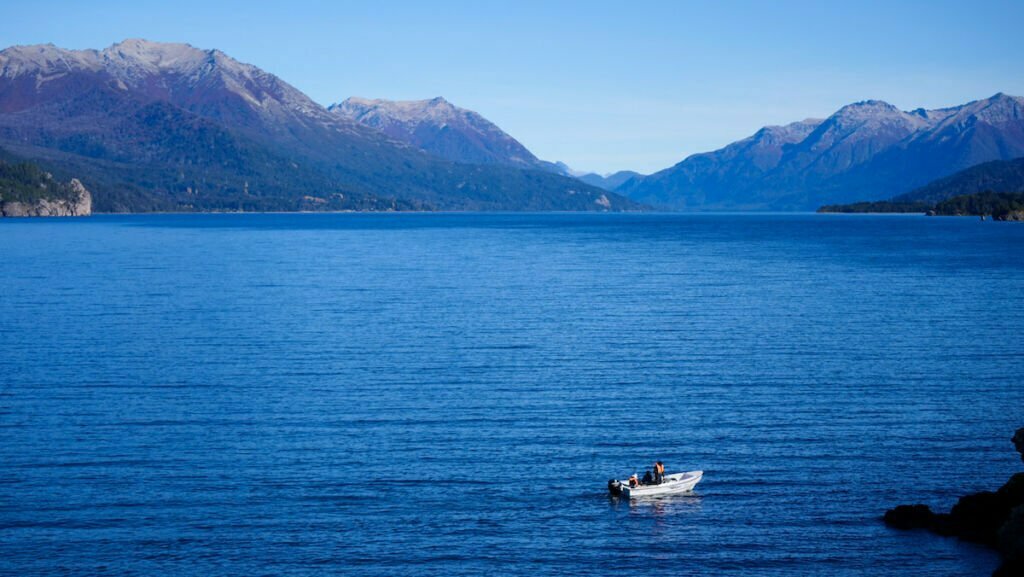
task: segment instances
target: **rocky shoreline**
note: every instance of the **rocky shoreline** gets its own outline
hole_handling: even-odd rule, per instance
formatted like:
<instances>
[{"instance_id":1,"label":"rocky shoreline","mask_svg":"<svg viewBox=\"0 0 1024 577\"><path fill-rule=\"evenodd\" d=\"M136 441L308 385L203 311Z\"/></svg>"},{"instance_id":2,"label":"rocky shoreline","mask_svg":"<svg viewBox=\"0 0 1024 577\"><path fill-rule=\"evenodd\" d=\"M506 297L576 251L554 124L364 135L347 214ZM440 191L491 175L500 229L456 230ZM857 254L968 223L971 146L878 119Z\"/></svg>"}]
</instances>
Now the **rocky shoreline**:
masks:
<instances>
[{"instance_id":1,"label":"rocky shoreline","mask_svg":"<svg viewBox=\"0 0 1024 577\"><path fill-rule=\"evenodd\" d=\"M54 217L87 216L92 214L92 198L90 193L78 179L72 179L68 184L69 198L39 198L32 201L22 201L18 200L4 201L0 196L0 217Z\"/></svg>"},{"instance_id":2,"label":"rocky shoreline","mask_svg":"<svg viewBox=\"0 0 1024 577\"><path fill-rule=\"evenodd\" d=\"M994 220L1007 221L1013 221L1020 222L1024 221L1024 210L1015 210L1017 211L1012 211L999 215L993 216Z\"/></svg>"},{"instance_id":3,"label":"rocky shoreline","mask_svg":"<svg viewBox=\"0 0 1024 577\"><path fill-rule=\"evenodd\" d=\"M904 530L925 529L942 536L954 537L988 546L1000 553L1003 563L993 574L994 577L1007 577L1024 575L1024 471L1015 474L995 492L987 491L966 495L960 498L949 513L935 513L925 504L901 505L887 511L884 516L884 522L891 527ZM1024 427L1016 431L1012 441L1024 462Z\"/></svg>"}]
</instances>

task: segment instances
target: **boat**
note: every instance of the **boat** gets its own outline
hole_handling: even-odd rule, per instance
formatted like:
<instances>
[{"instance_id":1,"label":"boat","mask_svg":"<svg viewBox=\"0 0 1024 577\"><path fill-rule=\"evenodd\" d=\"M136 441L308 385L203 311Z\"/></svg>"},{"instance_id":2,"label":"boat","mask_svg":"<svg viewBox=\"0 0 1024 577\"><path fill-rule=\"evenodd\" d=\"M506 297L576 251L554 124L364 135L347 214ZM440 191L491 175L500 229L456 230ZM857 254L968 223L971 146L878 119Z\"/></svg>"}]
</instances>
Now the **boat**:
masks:
<instances>
[{"instance_id":1,"label":"boat","mask_svg":"<svg viewBox=\"0 0 1024 577\"><path fill-rule=\"evenodd\" d=\"M681 494L691 492L696 484L700 482L703 476L703 470L666 474L662 483L641 485L630 487L629 482L613 479L608 481L608 488L612 495L625 497L631 499L649 497L657 497Z\"/></svg>"}]
</instances>

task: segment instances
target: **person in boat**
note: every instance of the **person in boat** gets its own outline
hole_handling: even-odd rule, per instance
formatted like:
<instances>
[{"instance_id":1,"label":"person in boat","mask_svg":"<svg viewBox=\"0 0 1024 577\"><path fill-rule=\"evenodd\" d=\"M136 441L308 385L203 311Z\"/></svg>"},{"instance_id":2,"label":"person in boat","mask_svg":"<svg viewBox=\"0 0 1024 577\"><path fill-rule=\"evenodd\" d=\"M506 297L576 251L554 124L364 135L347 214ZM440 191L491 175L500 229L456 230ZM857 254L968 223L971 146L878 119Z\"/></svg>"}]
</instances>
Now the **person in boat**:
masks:
<instances>
[{"instance_id":1,"label":"person in boat","mask_svg":"<svg viewBox=\"0 0 1024 577\"><path fill-rule=\"evenodd\" d=\"M642 485L651 485L655 483L651 470L647 470L641 482Z\"/></svg>"},{"instance_id":2,"label":"person in boat","mask_svg":"<svg viewBox=\"0 0 1024 577\"><path fill-rule=\"evenodd\" d=\"M640 482L636 473L634 473L628 480L630 488L631 487L635 487L639 486Z\"/></svg>"},{"instance_id":3,"label":"person in boat","mask_svg":"<svg viewBox=\"0 0 1024 577\"><path fill-rule=\"evenodd\" d=\"M657 461L654 466L654 484L660 484L664 482L664 478L665 470L664 465L661 461Z\"/></svg>"}]
</instances>

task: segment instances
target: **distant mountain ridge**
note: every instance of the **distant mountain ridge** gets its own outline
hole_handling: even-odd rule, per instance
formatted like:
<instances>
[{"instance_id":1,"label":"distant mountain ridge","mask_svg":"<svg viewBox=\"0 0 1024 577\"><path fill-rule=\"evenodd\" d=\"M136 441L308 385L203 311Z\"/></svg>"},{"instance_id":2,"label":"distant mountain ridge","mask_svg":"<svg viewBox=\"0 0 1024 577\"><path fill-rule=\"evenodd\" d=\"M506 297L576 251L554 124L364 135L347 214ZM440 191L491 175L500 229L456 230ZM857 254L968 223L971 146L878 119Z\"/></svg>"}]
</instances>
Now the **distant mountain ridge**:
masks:
<instances>
[{"instance_id":1,"label":"distant mountain ridge","mask_svg":"<svg viewBox=\"0 0 1024 577\"><path fill-rule=\"evenodd\" d=\"M1024 99L1002 93L954 108L904 111L877 99L853 103L826 118L768 127L716 151L693 155L670 168L648 176L625 172L605 176L575 173L563 164L543 161L487 119L440 98L400 103L352 98L328 110L279 78L216 50L133 39L99 50L65 50L52 45L16 46L0 51L0 144L24 158L60 167L82 179L93 192L96 210L635 210L643 203L684 210L810 210L824 204L891 198L978 163L1024 156Z\"/></svg>"},{"instance_id":2,"label":"distant mountain ridge","mask_svg":"<svg viewBox=\"0 0 1024 577\"><path fill-rule=\"evenodd\" d=\"M578 179L586 183L606 190L613 191L631 179L644 177L639 172L624 170L605 175L601 175L594 173L587 173L577 176Z\"/></svg>"},{"instance_id":3,"label":"distant mountain ridge","mask_svg":"<svg viewBox=\"0 0 1024 577\"><path fill-rule=\"evenodd\" d=\"M11 47L0 52L0 144L23 157L61 165L82 178L93 191L97 210L401 210L430 209L467 210L634 210L638 205L611 193L556 175L501 166L464 165L445 161L387 137L384 133L333 113L277 77L218 51L136 39L124 41L102 50L66 50L50 45Z\"/></svg>"},{"instance_id":4,"label":"distant mountain ridge","mask_svg":"<svg viewBox=\"0 0 1024 577\"><path fill-rule=\"evenodd\" d=\"M456 162L475 164L496 164L531 169L548 169L547 164L542 162L520 143L491 122L476 112L455 106L442 97L416 101L396 101L352 97L330 106L328 110L342 117L376 129L396 140L409 143L433 155Z\"/></svg>"},{"instance_id":5,"label":"distant mountain ridge","mask_svg":"<svg viewBox=\"0 0 1024 577\"><path fill-rule=\"evenodd\" d=\"M577 172L561 162L552 162L539 159L516 139L477 112L457 106L440 96L429 100L397 101L349 97L343 101L329 106L328 110L343 117L380 131L389 137L416 147L435 156L456 162L474 164L489 164L539 170L576 178L585 183L611 192L628 180L642 175L631 171L622 171L607 175Z\"/></svg>"},{"instance_id":6,"label":"distant mountain ridge","mask_svg":"<svg viewBox=\"0 0 1024 577\"><path fill-rule=\"evenodd\" d=\"M883 101L869 100L847 105L824 120L811 119L784 126L765 127L747 138L712 152L693 155L672 167L643 178L630 180L616 190L638 201L675 209L692 210L730 209L735 210L809 210L825 204L889 198L980 162L1024 156L1024 99L999 93L992 97L951 108L905 112Z\"/></svg>"}]
</instances>

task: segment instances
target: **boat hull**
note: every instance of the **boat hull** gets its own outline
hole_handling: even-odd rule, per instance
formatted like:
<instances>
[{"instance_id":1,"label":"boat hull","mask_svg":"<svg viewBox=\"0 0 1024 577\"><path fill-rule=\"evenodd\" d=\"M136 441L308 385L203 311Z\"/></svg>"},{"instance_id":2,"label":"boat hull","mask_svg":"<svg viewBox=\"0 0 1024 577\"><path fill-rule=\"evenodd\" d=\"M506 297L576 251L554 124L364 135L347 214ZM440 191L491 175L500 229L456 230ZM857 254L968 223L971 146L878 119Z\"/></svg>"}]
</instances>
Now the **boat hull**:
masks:
<instances>
[{"instance_id":1,"label":"boat hull","mask_svg":"<svg viewBox=\"0 0 1024 577\"><path fill-rule=\"evenodd\" d=\"M627 481L617 481L617 490L621 496L632 499L667 496L690 493L703 477L703 471L690 471L688 472L666 475L663 483L655 485L643 485L635 487L630 487Z\"/></svg>"}]
</instances>

